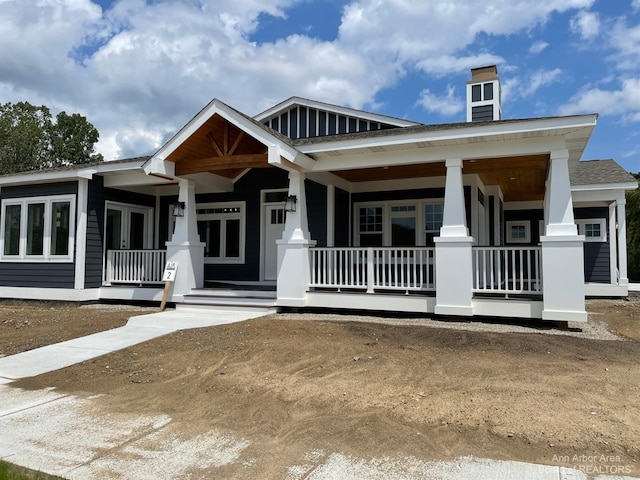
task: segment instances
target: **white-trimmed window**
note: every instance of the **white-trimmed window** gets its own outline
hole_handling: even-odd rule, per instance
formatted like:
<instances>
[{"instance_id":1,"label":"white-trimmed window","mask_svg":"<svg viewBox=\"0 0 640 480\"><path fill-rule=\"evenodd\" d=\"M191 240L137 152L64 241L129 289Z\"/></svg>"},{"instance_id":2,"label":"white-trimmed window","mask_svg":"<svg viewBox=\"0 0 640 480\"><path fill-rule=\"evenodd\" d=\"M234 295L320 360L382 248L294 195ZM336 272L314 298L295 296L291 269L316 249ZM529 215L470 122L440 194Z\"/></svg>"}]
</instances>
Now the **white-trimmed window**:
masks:
<instances>
[{"instance_id":1,"label":"white-trimmed window","mask_svg":"<svg viewBox=\"0 0 640 480\"><path fill-rule=\"evenodd\" d=\"M607 237L606 230L606 219L602 218L603 219L584 219L576 220L576 224L578 228L578 233L585 236L585 242L606 242Z\"/></svg>"},{"instance_id":2,"label":"white-trimmed window","mask_svg":"<svg viewBox=\"0 0 640 480\"><path fill-rule=\"evenodd\" d=\"M205 243L205 263L244 263L245 251L245 202L231 202L229 203L218 203L198 204L196 207L198 231L201 241Z\"/></svg>"},{"instance_id":3,"label":"white-trimmed window","mask_svg":"<svg viewBox=\"0 0 640 480\"><path fill-rule=\"evenodd\" d=\"M524 220L526 221L506 221L506 243L530 243L531 233L530 225L530 221Z\"/></svg>"},{"instance_id":4,"label":"white-trimmed window","mask_svg":"<svg viewBox=\"0 0 640 480\"><path fill-rule=\"evenodd\" d=\"M424 204L425 232L425 245L430 246L434 246L434 238L440 235L440 230L443 223L443 202L437 203L428 203Z\"/></svg>"},{"instance_id":5,"label":"white-trimmed window","mask_svg":"<svg viewBox=\"0 0 640 480\"><path fill-rule=\"evenodd\" d=\"M373 205L369 206L361 206L357 208L358 217L359 246L366 247L383 246L383 235L384 231L383 227L384 223L383 210L383 206L379 205Z\"/></svg>"},{"instance_id":6,"label":"white-trimmed window","mask_svg":"<svg viewBox=\"0 0 640 480\"><path fill-rule=\"evenodd\" d=\"M75 228L75 195L59 195L55 196L20 198L3 200L1 208L3 218L0 229L0 251L1 259L5 261L30 261L69 262L73 261L74 236Z\"/></svg>"}]
</instances>

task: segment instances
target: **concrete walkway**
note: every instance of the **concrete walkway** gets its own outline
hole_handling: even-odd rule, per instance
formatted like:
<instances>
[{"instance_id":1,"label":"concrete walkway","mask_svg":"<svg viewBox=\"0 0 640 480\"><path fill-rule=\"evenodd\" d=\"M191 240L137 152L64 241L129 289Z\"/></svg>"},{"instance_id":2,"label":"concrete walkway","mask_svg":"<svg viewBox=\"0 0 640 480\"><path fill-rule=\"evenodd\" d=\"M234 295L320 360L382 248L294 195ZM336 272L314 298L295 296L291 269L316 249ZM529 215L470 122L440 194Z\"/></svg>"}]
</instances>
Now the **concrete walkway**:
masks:
<instances>
[{"instance_id":1,"label":"concrete walkway","mask_svg":"<svg viewBox=\"0 0 640 480\"><path fill-rule=\"evenodd\" d=\"M260 478L260 464L248 454L252 439L239 438L213 430L190 438L169 415L151 415L141 412L113 415L99 409L99 397L81 398L59 393L54 390L26 391L8 385L13 380L52 371L179 330L212 326L247 320L262 315L257 312L180 310L134 317L123 327L0 359L0 458L30 468L71 479L133 478L137 480L190 478L200 470L223 468L235 478ZM586 474L586 467L577 464L575 468L466 457L458 458L452 461L427 461L412 457L369 459L357 458L338 452L326 452L313 450L289 466L282 477L288 480L348 480L352 479L493 480L635 480L620 469L617 475L601 475L604 469ZM602 464L603 469L613 465Z\"/></svg>"}]
</instances>

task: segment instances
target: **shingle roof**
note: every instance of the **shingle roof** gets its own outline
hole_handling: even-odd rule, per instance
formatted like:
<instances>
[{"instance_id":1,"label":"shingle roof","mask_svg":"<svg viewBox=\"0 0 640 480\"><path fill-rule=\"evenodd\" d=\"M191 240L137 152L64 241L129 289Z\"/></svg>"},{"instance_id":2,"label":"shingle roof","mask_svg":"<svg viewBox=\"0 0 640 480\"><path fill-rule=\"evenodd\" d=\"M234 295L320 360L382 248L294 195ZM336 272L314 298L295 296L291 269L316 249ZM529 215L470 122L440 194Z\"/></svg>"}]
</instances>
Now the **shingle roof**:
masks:
<instances>
[{"instance_id":1,"label":"shingle roof","mask_svg":"<svg viewBox=\"0 0 640 480\"><path fill-rule=\"evenodd\" d=\"M41 169L6 174L0 175L0 178L18 175L29 175L46 173L64 171L80 170L107 164L133 163L146 161L150 156L139 156L124 159L87 163L53 167Z\"/></svg>"},{"instance_id":2,"label":"shingle roof","mask_svg":"<svg viewBox=\"0 0 640 480\"><path fill-rule=\"evenodd\" d=\"M577 186L582 185L620 184L638 182L635 178L612 159L607 159L603 160L598 160L582 161L578 162L575 168L571 173L570 178L571 185Z\"/></svg>"}]
</instances>

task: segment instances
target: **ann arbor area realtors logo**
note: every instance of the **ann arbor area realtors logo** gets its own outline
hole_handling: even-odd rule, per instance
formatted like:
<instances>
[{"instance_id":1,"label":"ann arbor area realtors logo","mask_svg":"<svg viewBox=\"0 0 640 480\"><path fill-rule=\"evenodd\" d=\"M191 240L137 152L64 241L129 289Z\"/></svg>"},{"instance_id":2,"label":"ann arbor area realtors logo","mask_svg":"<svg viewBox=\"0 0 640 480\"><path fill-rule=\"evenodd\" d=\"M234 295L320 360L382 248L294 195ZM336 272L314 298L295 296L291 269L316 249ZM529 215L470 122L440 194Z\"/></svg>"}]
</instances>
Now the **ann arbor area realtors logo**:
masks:
<instances>
[{"instance_id":1,"label":"ann arbor area realtors logo","mask_svg":"<svg viewBox=\"0 0 640 480\"><path fill-rule=\"evenodd\" d=\"M552 462L566 464L572 464L572 468L588 474L629 474L633 471L630 465L623 465L620 455L607 455L603 454L589 455L582 454L582 455L574 454L576 455L553 455Z\"/></svg>"}]
</instances>

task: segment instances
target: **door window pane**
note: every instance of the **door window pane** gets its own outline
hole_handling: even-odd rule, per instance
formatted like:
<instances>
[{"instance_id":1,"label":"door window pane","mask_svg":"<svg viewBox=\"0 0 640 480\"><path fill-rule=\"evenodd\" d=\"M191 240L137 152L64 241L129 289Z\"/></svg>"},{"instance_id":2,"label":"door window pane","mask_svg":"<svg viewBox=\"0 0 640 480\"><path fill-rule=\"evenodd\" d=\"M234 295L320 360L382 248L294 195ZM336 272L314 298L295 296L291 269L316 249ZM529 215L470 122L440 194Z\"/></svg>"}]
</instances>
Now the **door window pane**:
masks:
<instances>
[{"instance_id":1,"label":"door window pane","mask_svg":"<svg viewBox=\"0 0 640 480\"><path fill-rule=\"evenodd\" d=\"M145 220L146 214L139 212L131 212L130 215L129 247L129 249L143 249L145 245L144 246L145 230Z\"/></svg>"},{"instance_id":2,"label":"door window pane","mask_svg":"<svg viewBox=\"0 0 640 480\"><path fill-rule=\"evenodd\" d=\"M122 212L118 210L107 209L107 222L106 233L107 231L106 246L107 250L121 249L122 233L121 229L122 221Z\"/></svg>"},{"instance_id":3,"label":"door window pane","mask_svg":"<svg viewBox=\"0 0 640 480\"><path fill-rule=\"evenodd\" d=\"M51 217L51 255L69 255L70 202L68 200L63 202L52 202Z\"/></svg>"},{"instance_id":4,"label":"door window pane","mask_svg":"<svg viewBox=\"0 0 640 480\"><path fill-rule=\"evenodd\" d=\"M45 203L35 203L33 204L28 204L27 213L27 255L43 255L44 237L44 219Z\"/></svg>"},{"instance_id":5,"label":"door window pane","mask_svg":"<svg viewBox=\"0 0 640 480\"><path fill-rule=\"evenodd\" d=\"M21 205L7 205L5 211L4 238L4 255L19 255L20 227L21 209Z\"/></svg>"},{"instance_id":6,"label":"door window pane","mask_svg":"<svg viewBox=\"0 0 640 480\"><path fill-rule=\"evenodd\" d=\"M225 258L238 258L240 255L240 219L230 219L225 222L226 231L225 246Z\"/></svg>"}]
</instances>

